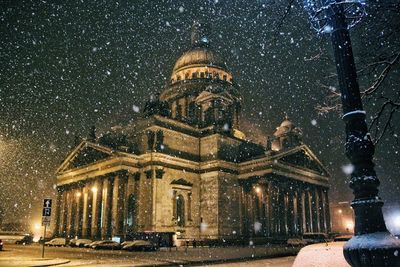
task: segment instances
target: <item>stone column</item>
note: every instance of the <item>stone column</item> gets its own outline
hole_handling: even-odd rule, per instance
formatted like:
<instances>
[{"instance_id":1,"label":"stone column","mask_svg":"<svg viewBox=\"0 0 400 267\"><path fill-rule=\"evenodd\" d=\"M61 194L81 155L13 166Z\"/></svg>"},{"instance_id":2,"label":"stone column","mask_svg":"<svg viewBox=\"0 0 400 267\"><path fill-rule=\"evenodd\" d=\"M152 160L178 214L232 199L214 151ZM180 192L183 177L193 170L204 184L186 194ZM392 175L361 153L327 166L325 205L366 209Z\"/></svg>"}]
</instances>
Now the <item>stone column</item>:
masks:
<instances>
[{"instance_id":1,"label":"stone column","mask_svg":"<svg viewBox=\"0 0 400 267\"><path fill-rule=\"evenodd\" d=\"M294 191L290 191L288 196L289 198L289 208L290 206L289 213L289 217L290 219L288 220L289 224L289 234L292 236L296 234L297 232L297 220L296 222L297 214L297 206L295 193Z\"/></svg>"},{"instance_id":2,"label":"stone column","mask_svg":"<svg viewBox=\"0 0 400 267\"><path fill-rule=\"evenodd\" d=\"M111 184L110 177L105 177L103 181L102 196L102 216L103 214L101 229L101 235L102 239L107 239L111 237L111 233L110 229L111 223L111 215L110 217L111 212L112 190Z\"/></svg>"},{"instance_id":3,"label":"stone column","mask_svg":"<svg viewBox=\"0 0 400 267\"><path fill-rule=\"evenodd\" d=\"M319 216L320 214L319 200L318 189L319 188L315 187L314 188L312 192L313 196L313 224L314 228L313 228L315 232L320 232Z\"/></svg>"},{"instance_id":4,"label":"stone column","mask_svg":"<svg viewBox=\"0 0 400 267\"><path fill-rule=\"evenodd\" d=\"M119 190L120 182L120 178L117 174L114 179L112 196L112 206L111 211L112 209L112 216L111 214L112 219L111 220L112 232L112 236L118 235L120 231L119 224Z\"/></svg>"},{"instance_id":5,"label":"stone column","mask_svg":"<svg viewBox=\"0 0 400 267\"><path fill-rule=\"evenodd\" d=\"M82 210L82 236L83 238L87 238L88 236L88 224L89 220L88 207L89 204L88 199L88 187L89 186L85 185L82 190L82 195L81 197L83 201Z\"/></svg>"},{"instance_id":6,"label":"stone column","mask_svg":"<svg viewBox=\"0 0 400 267\"><path fill-rule=\"evenodd\" d=\"M284 229L284 235L286 236L289 234L290 220L289 221L291 209L289 203L289 195L287 191L285 190L283 194L283 199L284 207L283 211L284 217L284 225L283 223Z\"/></svg>"},{"instance_id":7,"label":"stone column","mask_svg":"<svg viewBox=\"0 0 400 267\"><path fill-rule=\"evenodd\" d=\"M62 218L63 216L62 223L62 236L66 237L67 235L67 227L68 223L67 219L68 213L68 193L64 187L63 192L63 199Z\"/></svg>"},{"instance_id":8,"label":"stone column","mask_svg":"<svg viewBox=\"0 0 400 267\"><path fill-rule=\"evenodd\" d=\"M67 193L67 202L66 200L67 208L67 217L66 222L67 220L66 235L67 237L71 237L72 231L73 231L72 227L73 221L72 215L73 203L73 192L70 188Z\"/></svg>"},{"instance_id":9,"label":"stone column","mask_svg":"<svg viewBox=\"0 0 400 267\"><path fill-rule=\"evenodd\" d=\"M323 198L322 188L320 187L319 186L317 193L318 193L319 207L318 214L319 212L319 221L320 231L322 232L326 232L325 215L325 204Z\"/></svg>"},{"instance_id":10,"label":"stone column","mask_svg":"<svg viewBox=\"0 0 400 267\"><path fill-rule=\"evenodd\" d=\"M271 185L270 188L270 193L271 211L271 218L270 222L271 236L273 236L277 234L277 223L276 223L278 219L277 216L277 207L276 202L277 204L276 197L277 197L276 193L275 186Z\"/></svg>"},{"instance_id":11,"label":"stone column","mask_svg":"<svg viewBox=\"0 0 400 267\"><path fill-rule=\"evenodd\" d=\"M328 189L325 189L323 193L325 201L324 200L325 205L325 209L326 227L326 231L329 233L331 230L330 210L329 206Z\"/></svg>"},{"instance_id":12,"label":"stone column","mask_svg":"<svg viewBox=\"0 0 400 267\"><path fill-rule=\"evenodd\" d=\"M64 211L65 205L65 193L63 188L60 188L59 190L60 195L59 210L59 219L57 225L56 223L56 227L59 229L57 231L59 236L64 236L65 232L65 226L64 228L65 222L65 209Z\"/></svg>"},{"instance_id":13,"label":"stone column","mask_svg":"<svg viewBox=\"0 0 400 267\"><path fill-rule=\"evenodd\" d=\"M308 232L307 231L307 227L306 212L305 197L305 193L303 189L302 188L300 192L299 190L299 203L300 205L299 210L301 213L300 220L301 228L300 228L302 233Z\"/></svg>"},{"instance_id":14,"label":"stone column","mask_svg":"<svg viewBox=\"0 0 400 267\"><path fill-rule=\"evenodd\" d=\"M134 181L133 174L128 174L126 183L125 184L125 192L124 201L123 201L125 205L124 206L123 214L124 218L123 229L123 233L125 238L125 240L127 235L131 230L128 225L129 207L130 196L133 194L134 190Z\"/></svg>"},{"instance_id":15,"label":"stone column","mask_svg":"<svg viewBox=\"0 0 400 267\"><path fill-rule=\"evenodd\" d=\"M59 228L60 222L60 217L61 213L60 211L62 198L62 194L59 188L57 188L56 202L54 206L55 208L55 213L54 211L55 217L55 227L54 232L55 236L59 236L60 234L60 226Z\"/></svg>"},{"instance_id":16,"label":"stone column","mask_svg":"<svg viewBox=\"0 0 400 267\"><path fill-rule=\"evenodd\" d=\"M308 189L305 193L305 203L306 221L306 232L311 232L313 231L312 216L312 207L310 191Z\"/></svg>"},{"instance_id":17,"label":"stone column","mask_svg":"<svg viewBox=\"0 0 400 267\"><path fill-rule=\"evenodd\" d=\"M262 216L263 232L264 236L269 236L269 210L268 203L269 205L268 196L268 184L264 184L262 187L262 197L261 201L262 205Z\"/></svg>"},{"instance_id":18,"label":"stone column","mask_svg":"<svg viewBox=\"0 0 400 267\"><path fill-rule=\"evenodd\" d=\"M91 188L92 198L92 212L91 231L91 235L92 239L98 239L100 236L100 228L101 204L101 200L102 184L99 177L98 177L94 179L93 187Z\"/></svg>"},{"instance_id":19,"label":"stone column","mask_svg":"<svg viewBox=\"0 0 400 267\"><path fill-rule=\"evenodd\" d=\"M75 230L74 231L76 236L81 237L82 235L82 192L81 188L80 188L76 190L75 198L76 202L75 226Z\"/></svg>"},{"instance_id":20,"label":"stone column","mask_svg":"<svg viewBox=\"0 0 400 267\"><path fill-rule=\"evenodd\" d=\"M269 193L270 195L269 183L267 183L263 188L263 196L264 210L264 214L265 234L268 238L270 235L270 198Z\"/></svg>"}]
</instances>

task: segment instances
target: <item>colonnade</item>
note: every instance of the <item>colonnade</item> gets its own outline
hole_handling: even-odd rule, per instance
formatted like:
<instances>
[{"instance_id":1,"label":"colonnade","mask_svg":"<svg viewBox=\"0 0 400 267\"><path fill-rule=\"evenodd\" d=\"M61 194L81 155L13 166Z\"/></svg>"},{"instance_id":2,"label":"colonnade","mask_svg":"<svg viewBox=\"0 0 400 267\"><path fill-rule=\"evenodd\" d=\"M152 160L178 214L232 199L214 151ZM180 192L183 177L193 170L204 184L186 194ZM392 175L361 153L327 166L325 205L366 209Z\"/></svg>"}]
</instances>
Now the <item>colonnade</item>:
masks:
<instances>
[{"instance_id":1,"label":"colonnade","mask_svg":"<svg viewBox=\"0 0 400 267\"><path fill-rule=\"evenodd\" d=\"M125 234L127 225L128 215L128 203L124 200L129 198L130 195L135 193L134 186L134 175L129 175L125 172L117 172L108 175L93 178L70 185L58 188L57 201L58 208L56 214L56 227L55 231L58 236L87 238L96 239L106 239L112 236L120 236Z\"/></svg>"},{"instance_id":2,"label":"colonnade","mask_svg":"<svg viewBox=\"0 0 400 267\"><path fill-rule=\"evenodd\" d=\"M301 236L305 232L324 232L326 233L330 231L330 220L328 196L328 188L309 184L301 184L292 185L268 181L269 182L256 183L243 187L242 194L242 213L244 216L242 219L242 226L244 233L250 236L279 237Z\"/></svg>"}]
</instances>

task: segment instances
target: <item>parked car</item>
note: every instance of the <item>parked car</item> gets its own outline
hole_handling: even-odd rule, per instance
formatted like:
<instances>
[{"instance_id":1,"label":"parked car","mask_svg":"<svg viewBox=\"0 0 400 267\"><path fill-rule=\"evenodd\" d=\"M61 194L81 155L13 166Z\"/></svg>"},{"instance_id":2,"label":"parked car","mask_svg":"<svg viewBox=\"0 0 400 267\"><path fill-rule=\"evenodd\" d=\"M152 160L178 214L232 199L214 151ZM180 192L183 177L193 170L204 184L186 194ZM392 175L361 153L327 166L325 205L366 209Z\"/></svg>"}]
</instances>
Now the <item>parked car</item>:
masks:
<instances>
[{"instance_id":1,"label":"parked car","mask_svg":"<svg viewBox=\"0 0 400 267\"><path fill-rule=\"evenodd\" d=\"M20 244L24 245L33 243L33 236L29 235L26 235L24 236L20 239L15 242L15 244Z\"/></svg>"},{"instance_id":2,"label":"parked car","mask_svg":"<svg viewBox=\"0 0 400 267\"><path fill-rule=\"evenodd\" d=\"M4 250L3 249L3 242L0 238L0 251Z\"/></svg>"},{"instance_id":3,"label":"parked car","mask_svg":"<svg viewBox=\"0 0 400 267\"><path fill-rule=\"evenodd\" d=\"M93 245L92 246L93 249L113 249L111 250L121 249L121 247L120 243L110 240L103 240Z\"/></svg>"},{"instance_id":4,"label":"parked car","mask_svg":"<svg viewBox=\"0 0 400 267\"><path fill-rule=\"evenodd\" d=\"M121 247L123 247L127 245L131 244L137 240L133 240L131 241L125 241L121 243Z\"/></svg>"},{"instance_id":5,"label":"parked car","mask_svg":"<svg viewBox=\"0 0 400 267\"><path fill-rule=\"evenodd\" d=\"M67 243L65 238L55 238L47 242L45 242L46 247L47 246L66 246Z\"/></svg>"},{"instance_id":6,"label":"parked car","mask_svg":"<svg viewBox=\"0 0 400 267\"><path fill-rule=\"evenodd\" d=\"M308 267L313 266L336 267L351 267L346 261L343 254L343 247L346 242L329 242L327 243L314 244L306 246L301 249L296 257L292 267Z\"/></svg>"},{"instance_id":7,"label":"parked car","mask_svg":"<svg viewBox=\"0 0 400 267\"><path fill-rule=\"evenodd\" d=\"M69 246L74 247L76 246L76 241L79 239L71 239L69 242Z\"/></svg>"},{"instance_id":8,"label":"parked car","mask_svg":"<svg viewBox=\"0 0 400 267\"><path fill-rule=\"evenodd\" d=\"M304 233L303 235L303 239L306 243L307 244L313 244L317 243L328 242L329 240L328 235L325 233Z\"/></svg>"},{"instance_id":9,"label":"parked car","mask_svg":"<svg viewBox=\"0 0 400 267\"><path fill-rule=\"evenodd\" d=\"M346 241L350 240L353 236L354 235L338 235L340 236L336 236L333 241L336 242L342 241Z\"/></svg>"},{"instance_id":10,"label":"parked car","mask_svg":"<svg viewBox=\"0 0 400 267\"><path fill-rule=\"evenodd\" d=\"M307 245L307 243L304 239L300 238L289 238L287 241L287 245L294 246L303 246Z\"/></svg>"},{"instance_id":11,"label":"parked car","mask_svg":"<svg viewBox=\"0 0 400 267\"><path fill-rule=\"evenodd\" d=\"M87 244L89 244L93 242L92 240L88 239L77 239L75 243L76 246L79 247L83 247Z\"/></svg>"},{"instance_id":12,"label":"parked car","mask_svg":"<svg viewBox=\"0 0 400 267\"><path fill-rule=\"evenodd\" d=\"M157 246L150 242L145 240L138 240L131 242L122 247L123 250L134 251L153 251L157 250Z\"/></svg>"},{"instance_id":13,"label":"parked car","mask_svg":"<svg viewBox=\"0 0 400 267\"><path fill-rule=\"evenodd\" d=\"M92 248L92 246L102 241L100 240L101 241L97 240L99 241L92 241L94 242L84 244L84 247L91 248Z\"/></svg>"}]
</instances>

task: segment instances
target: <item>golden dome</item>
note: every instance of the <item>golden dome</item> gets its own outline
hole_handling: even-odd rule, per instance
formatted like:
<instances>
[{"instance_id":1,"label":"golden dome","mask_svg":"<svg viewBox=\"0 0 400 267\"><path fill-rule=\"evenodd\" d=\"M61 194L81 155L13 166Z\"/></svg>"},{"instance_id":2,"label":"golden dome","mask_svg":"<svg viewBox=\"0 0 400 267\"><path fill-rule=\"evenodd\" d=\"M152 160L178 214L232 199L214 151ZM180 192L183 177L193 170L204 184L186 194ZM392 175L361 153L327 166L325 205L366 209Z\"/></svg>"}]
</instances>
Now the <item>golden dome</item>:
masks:
<instances>
[{"instance_id":1,"label":"golden dome","mask_svg":"<svg viewBox=\"0 0 400 267\"><path fill-rule=\"evenodd\" d=\"M226 69L225 63L219 55L212 50L206 47L196 47L186 52L177 60L173 69L173 74L185 68L190 67L195 67L192 65L200 65L220 68L222 69Z\"/></svg>"},{"instance_id":2,"label":"golden dome","mask_svg":"<svg viewBox=\"0 0 400 267\"><path fill-rule=\"evenodd\" d=\"M192 48L184 53L176 62L173 69L171 77L171 84L182 81L198 79L211 79L227 81L227 82L232 83L232 76L227 69L224 60L213 50L210 47L208 35L208 29L207 25L197 22L195 22L192 28L191 41Z\"/></svg>"}]
</instances>

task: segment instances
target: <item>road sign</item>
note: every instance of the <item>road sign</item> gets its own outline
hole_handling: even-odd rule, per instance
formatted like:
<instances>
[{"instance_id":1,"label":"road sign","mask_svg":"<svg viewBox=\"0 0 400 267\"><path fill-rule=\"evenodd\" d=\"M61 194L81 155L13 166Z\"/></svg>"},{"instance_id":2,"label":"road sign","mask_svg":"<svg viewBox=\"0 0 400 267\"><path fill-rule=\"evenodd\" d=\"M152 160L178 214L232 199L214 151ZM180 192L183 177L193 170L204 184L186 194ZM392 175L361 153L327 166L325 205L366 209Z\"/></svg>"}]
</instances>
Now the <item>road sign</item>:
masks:
<instances>
[{"instance_id":1,"label":"road sign","mask_svg":"<svg viewBox=\"0 0 400 267\"><path fill-rule=\"evenodd\" d=\"M44 205L43 203L43 208L50 208L51 210L52 203L52 199L44 199L44 203L43 201Z\"/></svg>"},{"instance_id":2,"label":"road sign","mask_svg":"<svg viewBox=\"0 0 400 267\"><path fill-rule=\"evenodd\" d=\"M43 216L42 219L42 226L50 226L51 218L50 216Z\"/></svg>"},{"instance_id":3,"label":"road sign","mask_svg":"<svg viewBox=\"0 0 400 267\"><path fill-rule=\"evenodd\" d=\"M43 201L42 220L42 226L44 226L43 240L42 249L42 258L44 258L44 243L46 232L46 227L49 226L50 226L51 218L52 199L47 199L47 198Z\"/></svg>"},{"instance_id":4,"label":"road sign","mask_svg":"<svg viewBox=\"0 0 400 267\"><path fill-rule=\"evenodd\" d=\"M42 226L50 226L51 219L51 215L52 199L44 199L43 203L42 218Z\"/></svg>"}]
</instances>

